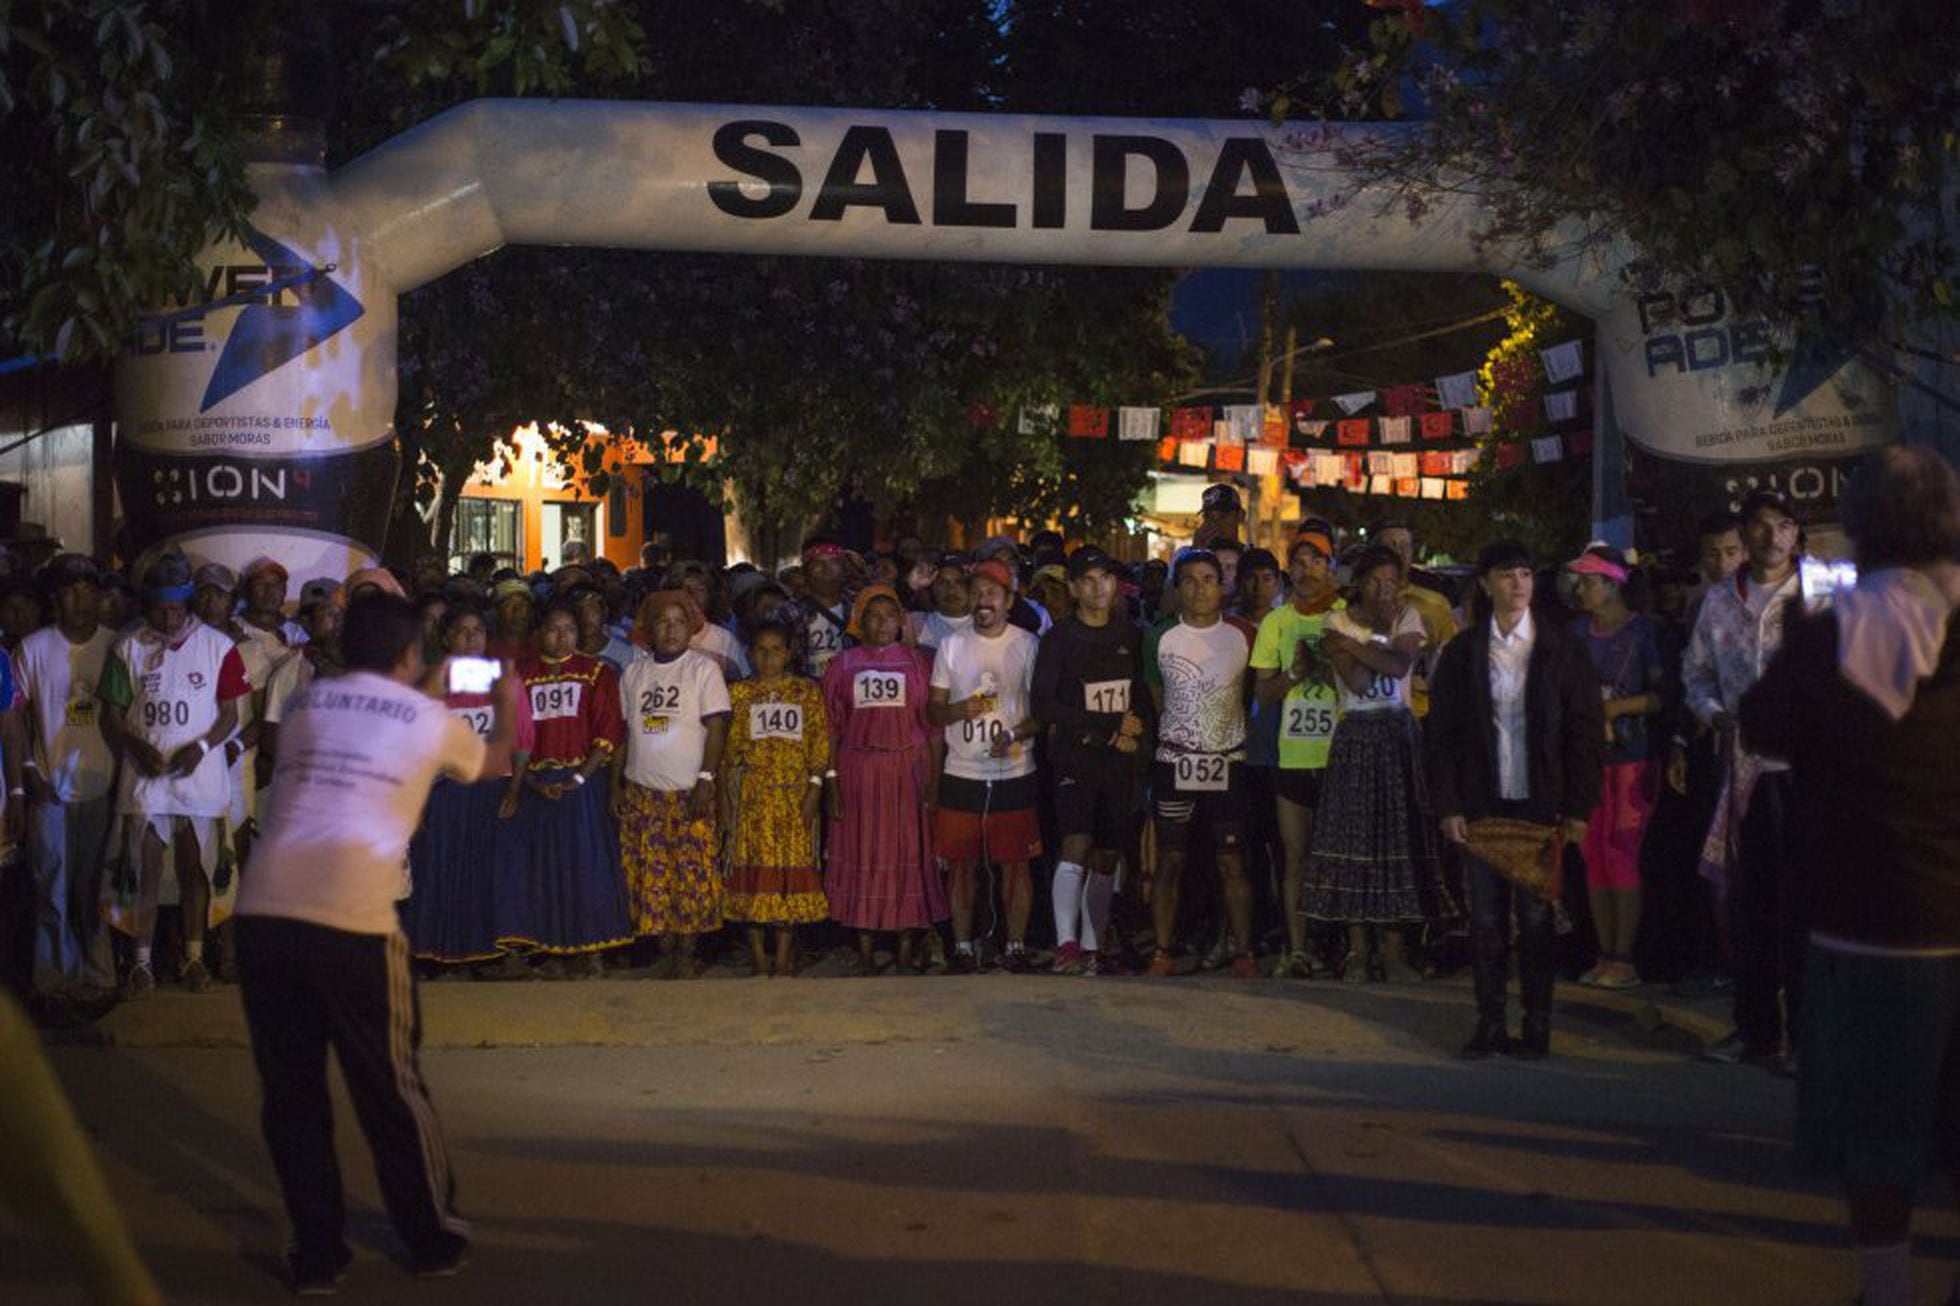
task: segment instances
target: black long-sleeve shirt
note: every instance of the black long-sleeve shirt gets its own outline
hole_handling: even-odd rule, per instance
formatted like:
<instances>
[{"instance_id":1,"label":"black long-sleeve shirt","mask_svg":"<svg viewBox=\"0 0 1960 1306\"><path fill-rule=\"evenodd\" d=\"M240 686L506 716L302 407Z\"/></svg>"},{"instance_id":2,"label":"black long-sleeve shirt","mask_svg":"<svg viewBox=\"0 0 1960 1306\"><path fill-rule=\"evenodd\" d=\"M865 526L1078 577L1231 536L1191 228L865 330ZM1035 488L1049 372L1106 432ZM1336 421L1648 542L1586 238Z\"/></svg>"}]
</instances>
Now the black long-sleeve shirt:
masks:
<instances>
[{"instance_id":1,"label":"black long-sleeve shirt","mask_svg":"<svg viewBox=\"0 0 1960 1306\"><path fill-rule=\"evenodd\" d=\"M1114 615L1106 625L1092 628L1073 616L1057 625L1043 639L1035 661L1030 698L1033 714L1048 731L1048 756L1053 766L1121 766L1142 770L1151 755L1148 730L1155 713L1142 670L1143 632L1126 620ZM1136 753L1121 754L1108 742L1121 725L1124 710L1100 711L1091 687L1102 687L1101 702L1112 703L1123 696L1106 693L1109 686L1124 685L1129 711L1145 722L1146 732Z\"/></svg>"}]
</instances>

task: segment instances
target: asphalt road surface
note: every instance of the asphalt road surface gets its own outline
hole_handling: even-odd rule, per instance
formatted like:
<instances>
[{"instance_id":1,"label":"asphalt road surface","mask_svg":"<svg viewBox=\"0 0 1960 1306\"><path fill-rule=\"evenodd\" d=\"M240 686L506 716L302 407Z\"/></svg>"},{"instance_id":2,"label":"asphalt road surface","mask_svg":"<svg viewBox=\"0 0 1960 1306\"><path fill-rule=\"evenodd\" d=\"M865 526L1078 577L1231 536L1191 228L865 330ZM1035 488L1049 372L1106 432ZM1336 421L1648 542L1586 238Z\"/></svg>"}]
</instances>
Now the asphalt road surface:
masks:
<instances>
[{"instance_id":1,"label":"asphalt road surface","mask_svg":"<svg viewBox=\"0 0 1960 1306\"><path fill-rule=\"evenodd\" d=\"M341 1295L375 1303L783 1302L785 1306L1211 1302L1789 1303L1850 1301L1854 1279L1835 1196L1788 1169L1792 1084L1765 1071L1696 1063L1698 1040L1720 1033L1719 1005L1668 1006L1563 987L1551 1062L1458 1062L1470 1019L1467 987L988 976L971 978L424 985L425 1065L476 1239L472 1263L457 1279L419 1283L405 1273L344 1097L339 1135L358 1253ZM50 1049L137 1238L173 1302L278 1301L284 1222L257 1127L258 1097L235 989L198 996L163 991L104 1020L110 1046ZM0 1215L0 1304L75 1301L50 1255ZM1940 1300L1960 1244L1949 1197L1931 1193L1919 1240L1922 1299Z\"/></svg>"}]
</instances>

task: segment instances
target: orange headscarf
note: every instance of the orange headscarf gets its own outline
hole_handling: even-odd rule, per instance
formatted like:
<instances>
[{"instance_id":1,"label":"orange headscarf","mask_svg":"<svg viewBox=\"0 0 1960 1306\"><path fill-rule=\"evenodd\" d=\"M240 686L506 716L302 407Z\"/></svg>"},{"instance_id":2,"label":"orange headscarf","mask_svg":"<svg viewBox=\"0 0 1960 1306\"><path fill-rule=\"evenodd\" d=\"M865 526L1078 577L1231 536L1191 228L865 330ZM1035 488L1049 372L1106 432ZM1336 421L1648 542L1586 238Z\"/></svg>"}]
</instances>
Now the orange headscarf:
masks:
<instances>
[{"instance_id":1,"label":"orange headscarf","mask_svg":"<svg viewBox=\"0 0 1960 1306\"><path fill-rule=\"evenodd\" d=\"M706 617L692 593L684 588L675 587L651 592L642 597L636 609L632 637L633 642L647 648L652 648L651 621L648 617L649 604L655 612L669 603L680 605L686 616L690 639L706 626Z\"/></svg>"},{"instance_id":2,"label":"orange headscarf","mask_svg":"<svg viewBox=\"0 0 1960 1306\"><path fill-rule=\"evenodd\" d=\"M844 633L854 639L863 639L863 617L870 601L880 598L889 599L903 615L904 606L893 587L881 584L873 584L859 591L854 601L851 614Z\"/></svg>"}]
</instances>

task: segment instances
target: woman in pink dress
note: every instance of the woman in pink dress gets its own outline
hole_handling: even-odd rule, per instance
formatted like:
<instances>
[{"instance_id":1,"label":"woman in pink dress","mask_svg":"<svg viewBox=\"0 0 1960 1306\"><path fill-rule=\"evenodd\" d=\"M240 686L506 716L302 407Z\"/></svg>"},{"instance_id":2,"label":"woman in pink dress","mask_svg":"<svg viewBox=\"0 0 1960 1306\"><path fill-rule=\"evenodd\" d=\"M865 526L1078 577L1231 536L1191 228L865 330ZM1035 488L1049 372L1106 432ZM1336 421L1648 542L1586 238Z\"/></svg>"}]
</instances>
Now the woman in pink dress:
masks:
<instances>
[{"instance_id":1,"label":"woman in pink dress","mask_svg":"<svg viewBox=\"0 0 1960 1306\"><path fill-rule=\"evenodd\" d=\"M940 733L929 726L925 713L930 667L916 651L899 642L904 613L894 590L875 584L859 592L845 633L859 642L837 656L826 670L823 685L837 772L829 794L831 821L825 887L833 919L857 930L860 974L875 974L874 947L877 932L898 931L897 962L902 971L916 966L920 933L948 916L947 899L932 859L929 829L935 774L931 750Z\"/></svg>"}]
</instances>

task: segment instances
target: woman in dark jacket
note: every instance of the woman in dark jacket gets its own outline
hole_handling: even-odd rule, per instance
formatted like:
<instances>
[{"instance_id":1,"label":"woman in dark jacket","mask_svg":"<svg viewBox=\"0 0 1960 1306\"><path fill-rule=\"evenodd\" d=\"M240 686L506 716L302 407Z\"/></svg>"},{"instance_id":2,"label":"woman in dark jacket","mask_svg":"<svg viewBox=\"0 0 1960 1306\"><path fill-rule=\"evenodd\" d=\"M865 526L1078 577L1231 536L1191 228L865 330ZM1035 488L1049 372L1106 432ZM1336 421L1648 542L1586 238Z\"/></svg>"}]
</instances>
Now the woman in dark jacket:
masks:
<instances>
[{"instance_id":1,"label":"woman in dark jacket","mask_svg":"<svg viewBox=\"0 0 1960 1306\"><path fill-rule=\"evenodd\" d=\"M1468 822L1494 816L1559 828L1566 843L1579 843L1600 793L1604 725L1601 701L1588 651L1559 621L1533 619L1533 561L1523 545L1508 540L1490 545L1480 554L1475 619L1444 648L1431 681L1431 705L1424 732L1432 802L1447 840L1465 846L1478 1024L1462 1055L1476 1060L1498 1052L1536 1060L1548 1055L1555 958L1550 902L1523 891L1468 849ZM1514 908L1518 922L1518 971L1524 1017L1520 1040L1509 1039L1505 1016L1510 921Z\"/></svg>"}]
</instances>

